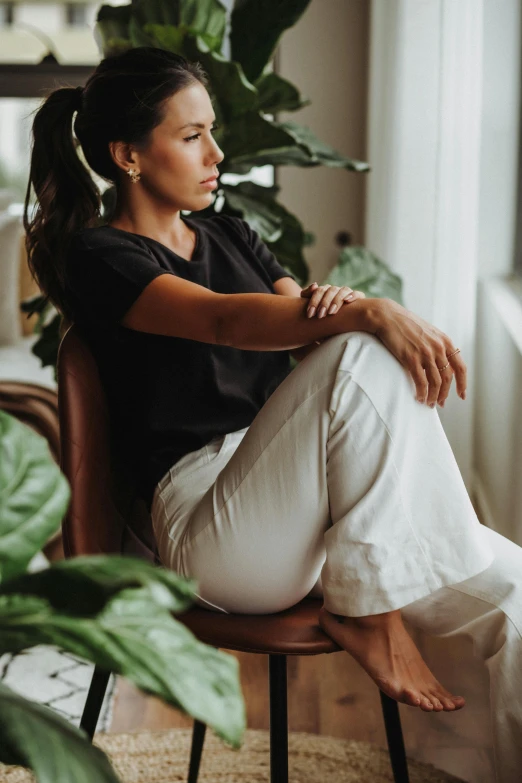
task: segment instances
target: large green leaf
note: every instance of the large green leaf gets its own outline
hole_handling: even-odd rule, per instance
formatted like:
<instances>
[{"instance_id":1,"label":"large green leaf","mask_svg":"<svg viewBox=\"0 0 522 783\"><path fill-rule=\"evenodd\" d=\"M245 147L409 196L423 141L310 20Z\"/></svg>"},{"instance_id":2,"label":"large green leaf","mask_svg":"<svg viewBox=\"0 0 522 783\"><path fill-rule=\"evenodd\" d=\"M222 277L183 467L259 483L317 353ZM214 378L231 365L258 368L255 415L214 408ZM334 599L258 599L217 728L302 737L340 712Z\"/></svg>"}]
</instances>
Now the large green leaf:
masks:
<instances>
[{"instance_id":1,"label":"large green leaf","mask_svg":"<svg viewBox=\"0 0 522 783\"><path fill-rule=\"evenodd\" d=\"M226 28L226 20L227 8L218 0L182 0L182 4L181 23L202 35L207 42L211 41L214 42L211 48L218 52L221 52Z\"/></svg>"},{"instance_id":2,"label":"large green leaf","mask_svg":"<svg viewBox=\"0 0 522 783\"><path fill-rule=\"evenodd\" d=\"M67 481L51 457L47 440L14 417L0 410L0 584L24 572L29 562L59 527L68 505L70 497L70 490Z\"/></svg>"},{"instance_id":3,"label":"large green leaf","mask_svg":"<svg viewBox=\"0 0 522 783\"><path fill-rule=\"evenodd\" d=\"M346 157L317 138L310 129L292 122L278 122L270 121L253 112L234 119L227 129L223 150L226 156L224 163L220 168L231 173L248 173L252 167L266 165L291 165L303 167L324 166L339 168L360 172L369 170L369 165L365 162Z\"/></svg>"},{"instance_id":4,"label":"large green leaf","mask_svg":"<svg viewBox=\"0 0 522 783\"><path fill-rule=\"evenodd\" d=\"M107 783L120 783L104 752L90 743L85 733L72 725L50 709L34 703L15 693L0 683L0 762L9 765L19 765L34 770L39 783Z\"/></svg>"},{"instance_id":5,"label":"large green leaf","mask_svg":"<svg viewBox=\"0 0 522 783\"><path fill-rule=\"evenodd\" d=\"M221 211L225 214L240 214L259 235L265 242L276 241L282 234L282 221L280 216L277 212L277 205L274 198L279 190L277 186L267 187L246 181L235 185L221 184L226 206Z\"/></svg>"},{"instance_id":6,"label":"large green leaf","mask_svg":"<svg viewBox=\"0 0 522 783\"><path fill-rule=\"evenodd\" d=\"M339 286L346 285L354 289L361 290L369 297L390 298L402 305L402 281L400 277L391 271L387 265L368 249L358 246L344 248L341 252L338 263L329 274L324 283Z\"/></svg>"},{"instance_id":7,"label":"large green leaf","mask_svg":"<svg viewBox=\"0 0 522 783\"><path fill-rule=\"evenodd\" d=\"M246 181L235 185L221 185L225 200L225 204L222 211L231 214L240 214L260 236L277 258L280 264L291 272L301 284L308 278L308 269L301 250L307 243L307 238L300 222L280 204L274 200L279 190L278 186L267 187Z\"/></svg>"},{"instance_id":8,"label":"large green leaf","mask_svg":"<svg viewBox=\"0 0 522 783\"><path fill-rule=\"evenodd\" d=\"M132 13L138 23L144 26L150 23L158 25L181 26L185 28L190 28L199 34L205 34L218 41L221 47L226 27L226 7L218 0L139 0L132 4Z\"/></svg>"},{"instance_id":9,"label":"large green leaf","mask_svg":"<svg viewBox=\"0 0 522 783\"><path fill-rule=\"evenodd\" d=\"M100 8L97 18L97 29L102 41L102 48L106 55L118 45L122 47L126 39L132 46L156 45L150 34L149 25L171 27L168 37L171 42L174 36L172 29L180 29L179 37L183 38L184 31L190 30L194 36L201 35L210 49L221 52L226 26L226 7L218 0L142 0L136 3L117 7L105 5ZM166 48L180 54L179 47L169 46L160 47Z\"/></svg>"},{"instance_id":10,"label":"large green leaf","mask_svg":"<svg viewBox=\"0 0 522 783\"><path fill-rule=\"evenodd\" d=\"M275 73L270 72L263 75L256 81L254 86L257 88L259 94L258 105L258 109L266 113L274 114L281 111L296 111L312 103L309 98L302 98L297 88L291 83Z\"/></svg>"},{"instance_id":11,"label":"large green leaf","mask_svg":"<svg viewBox=\"0 0 522 783\"><path fill-rule=\"evenodd\" d=\"M294 25L302 15L309 4L310 0L236 0L231 16L231 27L230 38L232 59L240 63L249 80L254 81L260 76L271 57L284 31Z\"/></svg>"},{"instance_id":12,"label":"large green leaf","mask_svg":"<svg viewBox=\"0 0 522 783\"><path fill-rule=\"evenodd\" d=\"M146 587L157 604L175 613L184 612L192 603L197 582L180 576L172 570L151 564L143 559L127 556L107 555L78 556L72 559L55 562L48 568L32 573L25 573L2 584L0 594L30 595L45 598L54 610L84 617L94 616L103 610L108 602L123 589L134 587Z\"/></svg>"},{"instance_id":13,"label":"large green leaf","mask_svg":"<svg viewBox=\"0 0 522 783\"><path fill-rule=\"evenodd\" d=\"M268 165L278 166L279 165L290 165L298 167L312 167L320 164L311 160L309 153L303 148L289 142L287 137L286 143L282 144L281 146L250 153L246 149L242 154L232 157L225 158L225 161L219 166L223 173L228 172L243 175L249 173L253 167L258 167Z\"/></svg>"},{"instance_id":14,"label":"large green leaf","mask_svg":"<svg viewBox=\"0 0 522 783\"><path fill-rule=\"evenodd\" d=\"M48 708L27 700L0 683L0 761L4 764L14 764L34 770L39 783L99 783L119 783L119 779L110 764L105 754L91 743L84 732L72 725Z\"/></svg>"},{"instance_id":15,"label":"large green leaf","mask_svg":"<svg viewBox=\"0 0 522 783\"><path fill-rule=\"evenodd\" d=\"M184 56L184 43L188 30L182 26L151 24L144 25L144 30L147 35L155 46Z\"/></svg>"},{"instance_id":16,"label":"large green leaf","mask_svg":"<svg viewBox=\"0 0 522 783\"><path fill-rule=\"evenodd\" d=\"M219 169L223 172L231 170L239 164L244 164L254 158L258 159L264 156L267 162L272 163L272 155L275 151L283 149L289 152L296 146L293 137L288 133L256 112L250 112L234 118L227 127L222 149L225 155L225 159ZM250 164L244 173L248 173L252 167Z\"/></svg>"},{"instance_id":17,"label":"large green leaf","mask_svg":"<svg viewBox=\"0 0 522 783\"><path fill-rule=\"evenodd\" d=\"M156 603L152 589L144 587L124 589L109 601L98 616L85 618L58 612L44 597L17 595L0 595L0 653L17 651L42 644L54 645L94 662L107 670L125 676L145 692L152 694L212 727L216 734L234 747L239 747L245 726L245 710L239 683L237 658L198 642L186 626L174 619L167 608Z\"/></svg>"},{"instance_id":18,"label":"large green leaf","mask_svg":"<svg viewBox=\"0 0 522 783\"><path fill-rule=\"evenodd\" d=\"M273 123L288 133L295 141L295 142L308 150L311 159L315 165L325 165L331 167L338 167L359 172L366 172L370 170L369 164L365 162L346 157L316 137L314 133L308 127L300 125L291 121Z\"/></svg>"}]
</instances>

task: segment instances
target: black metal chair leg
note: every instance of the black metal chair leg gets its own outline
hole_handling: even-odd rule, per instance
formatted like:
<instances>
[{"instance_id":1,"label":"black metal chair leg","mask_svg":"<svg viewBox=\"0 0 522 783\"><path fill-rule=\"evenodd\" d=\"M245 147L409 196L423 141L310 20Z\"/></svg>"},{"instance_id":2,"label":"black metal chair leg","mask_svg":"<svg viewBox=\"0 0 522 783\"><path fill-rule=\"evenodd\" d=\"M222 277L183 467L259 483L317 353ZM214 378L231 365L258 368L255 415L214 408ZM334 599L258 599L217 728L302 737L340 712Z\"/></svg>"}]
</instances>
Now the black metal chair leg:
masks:
<instances>
[{"instance_id":1,"label":"black metal chair leg","mask_svg":"<svg viewBox=\"0 0 522 783\"><path fill-rule=\"evenodd\" d=\"M395 783L409 783L409 779L405 749L401 725L398 703L387 695L380 691L381 702L392 770Z\"/></svg>"},{"instance_id":2,"label":"black metal chair leg","mask_svg":"<svg viewBox=\"0 0 522 783\"><path fill-rule=\"evenodd\" d=\"M80 723L80 728L86 732L91 740L93 739L111 672L107 671L96 665L94 671L85 705Z\"/></svg>"},{"instance_id":3,"label":"black metal chair leg","mask_svg":"<svg viewBox=\"0 0 522 783\"><path fill-rule=\"evenodd\" d=\"M269 683L270 705L270 783L288 783L288 730L287 707L287 660L285 655L269 655Z\"/></svg>"},{"instance_id":4,"label":"black metal chair leg","mask_svg":"<svg viewBox=\"0 0 522 783\"><path fill-rule=\"evenodd\" d=\"M206 724L198 720L194 720L192 739L191 751L188 776L188 783L197 783L198 776L206 730Z\"/></svg>"}]
</instances>

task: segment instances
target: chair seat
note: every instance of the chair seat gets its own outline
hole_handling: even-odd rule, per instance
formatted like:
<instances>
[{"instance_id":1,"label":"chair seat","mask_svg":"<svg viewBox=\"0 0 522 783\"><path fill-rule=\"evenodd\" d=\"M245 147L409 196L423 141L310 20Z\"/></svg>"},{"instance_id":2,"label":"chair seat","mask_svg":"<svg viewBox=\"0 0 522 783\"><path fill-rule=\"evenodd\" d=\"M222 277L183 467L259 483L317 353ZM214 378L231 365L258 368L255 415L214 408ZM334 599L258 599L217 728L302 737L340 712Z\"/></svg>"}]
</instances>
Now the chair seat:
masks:
<instances>
[{"instance_id":1,"label":"chair seat","mask_svg":"<svg viewBox=\"0 0 522 783\"><path fill-rule=\"evenodd\" d=\"M342 649L326 634L322 631L318 621L318 614L323 603L322 599L306 598L287 610L275 614L261 615L226 614L196 607L176 616L178 620L188 627L200 641L218 648L254 653L296 655L313 655L336 652Z\"/></svg>"}]
</instances>

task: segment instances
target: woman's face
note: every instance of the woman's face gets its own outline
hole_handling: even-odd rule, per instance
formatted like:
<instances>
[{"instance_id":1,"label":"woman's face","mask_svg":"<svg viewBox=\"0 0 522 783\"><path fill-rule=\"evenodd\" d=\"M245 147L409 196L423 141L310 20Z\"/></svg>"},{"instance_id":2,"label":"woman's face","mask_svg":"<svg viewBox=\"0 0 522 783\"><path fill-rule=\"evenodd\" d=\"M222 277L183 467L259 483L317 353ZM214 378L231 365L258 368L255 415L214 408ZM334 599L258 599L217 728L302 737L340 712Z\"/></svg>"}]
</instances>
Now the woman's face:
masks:
<instances>
[{"instance_id":1,"label":"woman's face","mask_svg":"<svg viewBox=\"0 0 522 783\"><path fill-rule=\"evenodd\" d=\"M165 115L163 121L152 131L147 148L136 150L136 162L141 175L140 185L162 201L175 209L197 211L206 208L212 202L216 188L202 185L203 181L219 173L217 166L225 157L213 138L215 115L208 92L202 84L196 83L176 93L165 102Z\"/></svg>"}]
</instances>

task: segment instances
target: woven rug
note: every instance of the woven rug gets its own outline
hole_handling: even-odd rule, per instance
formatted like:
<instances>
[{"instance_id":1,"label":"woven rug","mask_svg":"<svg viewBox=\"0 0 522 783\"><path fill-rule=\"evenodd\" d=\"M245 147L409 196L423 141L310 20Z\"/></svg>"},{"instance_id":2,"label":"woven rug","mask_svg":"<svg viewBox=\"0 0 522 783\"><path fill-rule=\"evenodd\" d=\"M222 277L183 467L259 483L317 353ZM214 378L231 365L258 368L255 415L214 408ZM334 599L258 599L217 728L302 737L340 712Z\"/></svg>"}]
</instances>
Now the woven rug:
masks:
<instances>
[{"instance_id":1,"label":"woven rug","mask_svg":"<svg viewBox=\"0 0 522 783\"><path fill-rule=\"evenodd\" d=\"M394 783L387 751L366 742L345 740L303 733L289 733L289 781L293 783ZM107 753L122 783L174 783L187 780L192 729L173 729L164 731L117 734L96 734L95 743ZM266 731L246 730L242 747L237 751L230 749L208 730L205 740L198 783L269 783L269 737ZM411 760L409 764L410 783L460 783L459 779L425 764ZM0 783L31 783L34 779L31 774L19 767L6 768L0 765Z\"/></svg>"}]
</instances>

